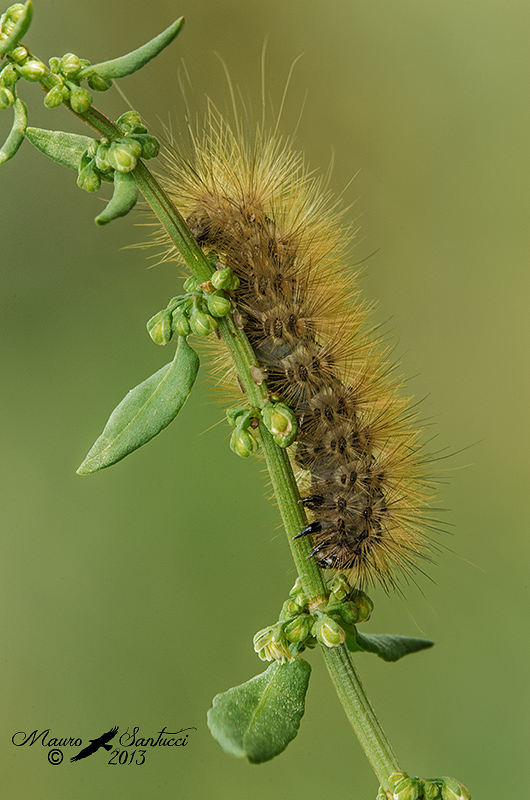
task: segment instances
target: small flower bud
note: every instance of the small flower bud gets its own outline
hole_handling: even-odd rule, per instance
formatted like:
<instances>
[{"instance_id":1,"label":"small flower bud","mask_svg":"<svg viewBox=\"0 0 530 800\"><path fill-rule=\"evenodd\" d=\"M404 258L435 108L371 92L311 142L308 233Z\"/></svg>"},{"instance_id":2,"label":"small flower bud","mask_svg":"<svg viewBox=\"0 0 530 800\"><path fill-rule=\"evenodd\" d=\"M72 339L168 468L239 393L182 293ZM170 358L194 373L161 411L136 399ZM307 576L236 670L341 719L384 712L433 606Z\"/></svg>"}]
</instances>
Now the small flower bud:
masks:
<instances>
[{"instance_id":1,"label":"small flower bud","mask_svg":"<svg viewBox=\"0 0 530 800\"><path fill-rule=\"evenodd\" d=\"M47 93L44 98L44 104L46 108L51 109L58 107L63 101L63 94L61 86L55 86L49 91Z\"/></svg>"},{"instance_id":2,"label":"small flower bud","mask_svg":"<svg viewBox=\"0 0 530 800\"><path fill-rule=\"evenodd\" d=\"M10 107L14 104L15 100L14 94L8 89L4 87L0 86L0 109L5 109Z\"/></svg>"},{"instance_id":3,"label":"small flower bud","mask_svg":"<svg viewBox=\"0 0 530 800\"><path fill-rule=\"evenodd\" d=\"M110 145L107 156L107 159L111 167L121 172L130 172L136 167L137 159L141 152L141 147L133 141L127 143L121 142L114 142Z\"/></svg>"},{"instance_id":4,"label":"small flower bud","mask_svg":"<svg viewBox=\"0 0 530 800\"><path fill-rule=\"evenodd\" d=\"M230 439L230 447L234 453L244 458L248 457L253 453L256 446L256 442L253 436L246 430L236 428L233 432Z\"/></svg>"},{"instance_id":5,"label":"small flower bud","mask_svg":"<svg viewBox=\"0 0 530 800\"><path fill-rule=\"evenodd\" d=\"M73 110L77 113L84 113L90 106L92 102L92 97L88 91L80 87L74 86L70 88L70 103Z\"/></svg>"},{"instance_id":6,"label":"small flower bud","mask_svg":"<svg viewBox=\"0 0 530 800\"><path fill-rule=\"evenodd\" d=\"M177 335L186 337L191 333L191 329L188 317L186 313L180 310L175 310L172 314L171 321L171 325L173 330Z\"/></svg>"},{"instance_id":7,"label":"small flower bud","mask_svg":"<svg viewBox=\"0 0 530 800\"><path fill-rule=\"evenodd\" d=\"M0 76L0 80L3 86L7 87L15 85L19 78L19 76L15 68L12 64L8 64L3 69Z\"/></svg>"},{"instance_id":8,"label":"small flower bud","mask_svg":"<svg viewBox=\"0 0 530 800\"><path fill-rule=\"evenodd\" d=\"M219 290L208 296L207 301L208 311L215 317L222 317L229 313L231 309L231 301L223 291Z\"/></svg>"},{"instance_id":9,"label":"small flower bud","mask_svg":"<svg viewBox=\"0 0 530 800\"><path fill-rule=\"evenodd\" d=\"M96 72L91 72L87 77L87 82L90 88L95 91L100 91L100 92L108 90L112 85L112 79L106 79L101 76Z\"/></svg>"},{"instance_id":10,"label":"small flower bud","mask_svg":"<svg viewBox=\"0 0 530 800\"><path fill-rule=\"evenodd\" d=\"M88 192L93 192L99 190L101 183L101 179L95 168L94 160L91 160L87 165L80 170L77 181L77 185L84 190Z\"/></svg>"},{"instance_id":11,"label":"small flower bud","mask_svg":"<svg viewBox=\"0 0 530 800\"><path fill-rule=\"evenodd\" d=\"M25 11L25 6L20 3L16 3L11 5L2 16L2 23L10 22L15 23L21 18Z\"/></svg>"},{"instance_id":12,"label":"small flower bud","mask_svg":"<svg viewBox=\"0 0 530 800\"><path fill-rule=\"evenodd\" d=\"M159 345L164 345L168 343L172 337L173 333L171 325L171 319L169 314L164 310L153 316L147 323L147 329L150 336L155 343Z\"/></svg>"},{"instance_id":13,"label":"small flower bud","mask_svg":"<svg viewBox=\"0 0 530 800\"><path fill-rule=\"evenodd\" d=\"M424 800L442 800L441 787L439 780L433 781L429 780L425 780L423 783Z\"/></svg>"},{"instance_id":14,"label":"small flower bud","mask_svg":"<svg viewBox=\"0 0 530 800\"><path fill-rule=\"evenodd\" d=\"M330 617L324 614L319 614L314 624L312 633L317 638L319 642L330 648L338 646L345 641L345 634L342 628Z\"/></svg>"},{"instance_id":15,"label":"small flower bud","mask_svg":"<svg viewBox=\"0 0 530 800\"><path fill-rule=\"evenodd\" d=\"M290 408L282 403L268 403L262 410L262 419L265 425L272 435L276 444L282 447L288 447L294 440L296 436L298 428L296 417Z\"/></svg>"},{"instance_id":16,"label":"small flower bud","mask_svg":"<svg viewBox=\"0 0 530 800\"><path fill-rule=\"evenodd\" d=\"M46 66L40 61L36 59L28 59L23 65L18 67L19 74L26 80L34 82L40 80L46 71Z\"/></svg>"},{"instance_id":17,"label":"small flower bud","mask_svg":"<svg viewBox=\"0 0 530 800\"><path fill-rule=\"evenodd\" d=\"M183 287L186 292L191 293L200 291L200 285L198 280L193 276L189 276L184 283Z\"/></svg>"},{"instance_id":18,"label":"small flower bud","mask_svg":"<svg viewBox=\"0 0 530 800\"><path fill-rule=\"evenodd\" d=\"M124 132L130 131L132 127L142 124L142 120L140 115L136 110L130 110L125 112L117 119L116 123L119 128L124 130Z\"/></svg>"},{"instance_id":19,"label":"small flower bud","mask_svg":"<svg viewBox=\"0 0 530 800\"><path fill-rule=\"evenodd\" d=\"M105 171L110 169L110 165L107 159L109 149L109 145L101 143L97 146L96 157L96 165L99 170Z\"/></svg>"},{"instance_id":20,"label":"small flower bud","mask_svg":"<svg viewBox=\"0 0 530 800\"><path fill-rule=\"evenodd\" d=\"M26 47L19 45L10 52L10 57L15 63L19 65L24 64L28 57L28 52Z\"/></svg>"},{"instance_id":21,"label":"small flower bud","mask_svg":"<svg viewBox=\"0 0 530 800\"><path fill-rule=\"evenodd\" d=\"M135 131L127 138L137 142L141 147L140 155L145 159L151 159L156 157L159 155L160 147L160 143L157 138L146 133L142 134Z\"/></svg>"},{"instance_id":22,"label":"small flower bud","mask_svg":"<svg viewBox=\"0 0 530 800\"><path fill-rule=\"evenodd\" d=\"M283 604L279 619L282 620L286 620L300 613L300 608L293 599L287 599Z\"/></svg>"},{"instance_id":23,"label":"small flower bud","mask_svg":"<svg viewBox=\"0 0 530 800\"><path fill-rule=\"evenodd\" d=\"M419 800L421 785L420 781L416 778L409 776L405 773L401 772L395 772L390 775L389 782L393 792L392 800Z\"/></svg>"},{"instance_id":24,"label":"small flower bud","mask_svg":"<svg viewBox=\"0 0 530 800\"><path fill-rule=\"evenodd\" d=\"M225 289L229 288L232 282L234 275L232 271L229 267L223 267L223 268L216 270L211 277L211 281L215 289Z\"/></svg>"},{"instance_id":25,"label":"small flower bud","mask_svg":"<svg viewBox=\"0 0 530 800\"><path fill-rule=\"evenodd\" d=\"M338 601L342 601L351 590L349 583L343 575L339 574L333 578L330 588L332 593Z\"/></svg>"},{"instance_id":26,"label":"small flower bud","mask_svg":"<svg viewBox=\"0 0 530 800\"><path fill-rule=\"evenodd\" d=\"M217 320L208 314L202 312L195 308L192 311L190 315L190 324L192 332L202 337L207 337L212 332L217 329L218 325Z\"/></svg>"},{"instance_id":27,"label":"small flower bud","mask_svg":"<svg viewBox=\"0 0 530 800\"><path fill-rule=\"evenodd\" d=\"M49 66L50 69L52 73L56 74L59 72L60 64L60 59L56 57L51 57L48 62Z\"/></svg>"},{"instance_id":28,"label":"small flower bud","mask_svg":"<svg viewBox=\"0 0 530 800\"><path fill-rule=\"evenodd\" d=\"M471 800L471 796L465 787L452 778L446 778L443 779L441 798L444 800Z\"/></svg>"},{"instance_id":29,"label":"small flower bud","mask_svg":"<svg viewBox=\"0 0 530 800\"><path fill-rule=\"evenodd\" d=\"M310 615L299 615L293 620L285 625L283 629L286 637L289 642L296 643L301 642L310 636L313 621Z\"/></svg>"},{"instance_id":30,"label":"small flower bud","mask_svg":"<svg viewBox=\"0 0 530 800\"><path fill-rule=\"evenodd\" d=\"M59 60L59 69L65 77L71 79L81 70L81 60L74 53L67 53Z\"/></svg>"}]
</instances>

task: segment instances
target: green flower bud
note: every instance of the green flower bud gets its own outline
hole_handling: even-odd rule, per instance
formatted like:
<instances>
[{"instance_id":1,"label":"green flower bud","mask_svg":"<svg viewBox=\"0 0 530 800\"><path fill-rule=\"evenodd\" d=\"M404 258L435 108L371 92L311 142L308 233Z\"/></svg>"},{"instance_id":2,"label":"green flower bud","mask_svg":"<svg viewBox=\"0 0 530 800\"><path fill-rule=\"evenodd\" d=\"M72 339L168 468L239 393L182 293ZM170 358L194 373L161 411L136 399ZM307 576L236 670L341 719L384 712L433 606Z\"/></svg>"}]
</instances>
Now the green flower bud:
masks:
<instances>
[{"instance_id":1,"label":"green flower bud","mask_svg":"<svg viewBox=\"0 0 530 800\"><path fill-rule=\"evenodd\" d=\"M92 96L88 91L80 87L74 86L70 87L70 103L73 110L77 113L83 113L88 110L92 102Z\"/></svg>"},{"instance_id":2,"label":"green flower bud","mask_svg":"<svg viewBox=\"0 0 530 800\"><path fill-rule=\"evenodd\" d=\"M283 621L287 620L299 614L301 610L300 608L293 599L290 598L283 603L283 604L279 619Z\"/></svg>"},{"instance_id":3,"label":"green flower bud","mask_svg":"<svg viewBox=\"0 0 530 800\"><path fill-rule=\"evenodd\" d=\"M351 590L350 586L344 575L339 574L334 577L331 583L330 588L331 592L336 598L339 601L343 600L349 593Z\"/></svg>"},{"instance_id":4,"label":"green flower bud","mask_svg":"<svg viewBox=\"0 0 530 800\"><path fill-rule=\"evenodd\" d=\"M189 276L184 283L183 289L184 287L185 292L192 293L200 291L200 285L198 280L193 276Z\"/></svg>"},{"instance_id":5,"label":"green flower bud","mask_svg":"<svg viewBox=\"0 0 530 800\"><path fill-rule=\"evenodd\" d=\"M15 101L15 97L13 93L8 89L4 87L0 86L0 109L5 109L11 107Z\"/></svg>"},{"instance_id":6,"label":"green flower bud","mask_svg":"<svg viewBox=\"0 0 530 800\"><path fill-rule=\"evenodd\" d=\"M178 309L172 313L171 320L171 325L173 330L177 335L186 337L191 333L191 329L188 317L186 313Z\"/></svg>"},{"instance_id":7,"label":"green flower bud","mask_svg":"<svg viewBox=\"0 0 530 800\"><path fill-rule=\"evenodd\" d=\"M423 783L424 800L442 800L441 790L441 786L440 781L425 780Z\"/></svg>"},{"instance_id":8,"label":"green flower bud","mask_svg":"<svg viewBox=\"0 0 530 800\"><path fill-rule=\"evenodd\" d=\"M211 281L215 289L226 289L230 287L232 283L234 275L232 271L229 267L225 267L216 270L211 277Z\"/></svg>"},{"instance_id":9,"label":"green flower bud","mask_svg":"<svg viewBox=\"0 0 530 800\"><path fill-rule=\"evenodd\" d=\"M28 57L28 50L23 46L19 45L10 52L10 57L15 63L19 65L24 64Z\"/></svg>"},{"instance_id":10,"label":"green flower bud","mask_svg":"<svg viewBox=\"0 0 530 800\"><path fill-rule=\"evenodd\" d=\"M106 79L101 76L96 72L91 72L87 77L87 82L89 86L92 90L101 92L109 89L112 85L112 79Z\"/></svg>"},{"instance_id":11,"label":"green flower bud","mask_svg":"<svg viewBox=\"0 0 530 800\"><path fill-rule=\"evenodd\" d=\"M215 317L222 317L229 313L231 309L231 301L224 292L218 290L207 297L207 306L210 313Z\"/></svg>"},{"instance_id":12,"label":"green flower bud","mask_svg":"<svg viewBox=\"0 0 530 800\"><path fill-rule=\"evenodd\" d=\"M282 447L288 447L294 440L296 436L298 428L296 417L290 408L282 403L268 403L262 410L262 419L265 425L272 435L276 444Z\"/></svg>"},{"instance_id":13,"label":"green flower bud","mask_svg":"<svg viewBox=\"0 0 530 800\"><path fill-rule=\"evenodd\" d=\"M376 800L388 800L388 796L383 788L380 786L378 790L378 794L377 795Z\"/></svg>"},{"instance_id":14,"label":"green flower bud","mask_svg":"<svg viewBox=\"0 0 530 800\"><path fill-rule=\"evenodd\" d=\"M173 333L171 325L171 316L164 310L154 315L147 323L147 329L150 336L155 343L159 345L164 345L168 343L172 337Z\"/></svg>"},{"instance_id":15,"label":"green flower bud","mask_svg":"<svg viewBox=\"0 0 530 800\"><path fill-rule=\"evenodd\" d=\"M12 64L7 64L0 74L0 80L3 86L7 87L15 85L19 78L19 76L15 68Z\"/></svg>"},{"instance_id":16,"label":"green flower bud","mask_svg":"<svg viewBox=\"0 0 530 800\"><path fill-rule=\"evenodd\" d=\"M392 800L418 800L422 786L422 783L416 778L409 776L405 773L401 772L395 772L390 775L389 782L393 792Z\"/></svg>"},{"instance_id":17,"label":"green flower bud","mask_svg":"<svg viewBox=\"0 0 530 800\"><path fill-rule=\"evenodd\" d=\"M283 629L286 637L289 642L295 643L302 642L310 636L313 622L311 616L306 614L297 616L295 619L285 625Z\"/></svg>"},{"instance_id":18,"label":"green flower bud","mask_svg":"<svg viewBox=\"0 0 530 800\"><path fill-rule=\"evenodd\" d=\"M109 145L107 144L100 143L97 149L95 159L96 157L96 165L99 170L105 171L110 169L110 165L107 159L109 149Z\"/></svg>"},{"instance_id":19,"label":"green flower bud","mask_svg":"<svg viewBox=\"0 0 530 800\"><path fill-rule=\"evenodd\" d=\"M256 447L256 442L253 436L246 430L236 428L233 432L230 439L230 447L232 451L241 457L245 458L251 455Z\"/></svg>"},{"instance_id":20,"label":"green flower bud","mask_svg":"<svg viewBox=\"0 0 530 800\"><path fill-rule=\"evenodd\" d=\"M56 74L59 72L60 64L60 59L56 57L51 57L48 62L49 64L50 69L52 73Z\"/></svg>"},{"instance_id":21,"label":"green flower bud","mask_svg":"<svg viewBox=\"0 0 530 800\"><path fill-rule=\"evenodd\" d=\"M142 124L142 120L140 114L134 110L130 110L125 112L117 119L116 123L119 128L124 130L124 132L130 131L132 127Z\"/></svg>"},{"instance_id":22,"label":"green flower bud","mask_svg":"<svg viewBox=\"0 0 530 800\"><path fill-rule=\"evenodd\" d=\"M136 167L137 159L141 153L141 147L133 141L127 143L121 141L111 143L107 155L107 159L111 167L121 172L130 172Z\"/></svg>"},{"instance_id":23,"label":"green flower bud","mask_svg":"<svg viewBox=\"0 0 530 800\"><path fill-rule=\"evenodd\" d=\"M82 66L81 61L74 53L67 53L59 60L59 68L60 70L66 78L73 78L80 70Z\"/></svg>"},{"instance_id":24,"label":"green flower bud","mask_svg":"<svg viewBox=\"0 0 530 800\"><path fill-rule=\"evenodd\" d=\"M2 22L2 31L4 24L10 22L14 24L22 17L25 11L25 5L20 3L16 3L11 5L2 16L1 20Z\"/></svg>"},{"instance_id":25,"label":"green flower bud","mask_svg":"<svg viewBox=\"0 0 530 800\"><path fill-rule=\"evenodd\" d=\"M77 185L84 190L88 192L93 192L99 190L101 183L101 179L95 168L95 163L92 159L87 165L80 170L77 181Z\"/></svg>"},{"instance_id":26,"label":"green flower bud","mask_svg":"<svg viewBox=\"0 0 530 800\"><path fill-rule=\"evenodd\" d=\"M26 80L34 82L40 80L46 71L46 66L40 61L36 59L28 59L23 65L18 67L19 74Z\"/></svg>"},{"instance_id":27,"label":"green flower bud","mask_svg":"<svg viewBox=\"0 0 530 800\"><path fill-rule=\"evenodd\" d=\"M192 332L202 337L206 337L213 331L217 329L218 325L217 320L208 314L202 312L195 307L190 314L190 324Z\"/></svg>"},{"instance_id":28,"label":"green flower bud","mask_svg":"<svg viewBox=\"0 0 530 800\"><path fill-rule=\"evenodd\" d=\"M443 800L471 800L471 796L465 787L452 778L446 778L443 779L442 790L442 795Z\"/></svg>"},{"instance_id":29,"label":"green flower bud","mask_svg":"<svg viewBox=\"0 0 530 800\"><path fill-rule=\"evenodd\" d=\"M58 107L63 101L63 96L62 87L58 86L54 86L50 91L48 91L44 98L44 104L46 108L51 109Z\"/></svg>"},{"instance_id":30,"label":"green flower bud","mask_svg":"<svg viewBox=\"0 0 530 800\"><path fill-rule=\"evenodd\" d=\"M130 138L139 143L141 147L141 156L146 159L156 158L159 154L160 148L160 143L157 138L146 133L139 133L135 132L130 134Z\"/></svg>"},{"instance_id":31,"label":"green flower bud","mask_svg":"<svg viewBox=\"0 0 530 800\"><path fill-rule=\"evenodd\" d=\"M338 646L345 641L345 634L343 630L332 618L325 614L319 614L316 621L313 626L313 634L318 640L322 644L330 648Z\"/></svg>"}]
</instances>

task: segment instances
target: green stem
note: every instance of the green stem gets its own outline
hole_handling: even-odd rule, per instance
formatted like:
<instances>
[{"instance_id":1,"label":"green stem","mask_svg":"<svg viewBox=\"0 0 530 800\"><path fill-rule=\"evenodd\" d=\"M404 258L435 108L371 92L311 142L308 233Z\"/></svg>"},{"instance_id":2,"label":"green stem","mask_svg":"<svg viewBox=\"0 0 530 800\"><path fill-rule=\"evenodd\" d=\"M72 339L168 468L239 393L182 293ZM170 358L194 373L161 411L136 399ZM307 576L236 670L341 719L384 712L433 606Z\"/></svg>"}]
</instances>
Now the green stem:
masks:
<instances>
[{"instance_id":1,"label":"green stem","mask_svg":"<svg viewBox=\"0 0 530 800\"><path fill-rule=\"evenodd\" d=\"M345 712L382 786L389 789L388 777L399 768L397 760L361 684L346 645L333 648L322 647L325 662ZM314 560L309 557L311 545L306 536L294 541L294 537L308 522L299 500L299 492L287 453L275 443L269 431L260 422L259 431L263 450L275 495L286 531L290 547L305 594L316 603L327 594L322 572ZM133 172L140 190L197 279L202 282L209 279L213 270L183 219L165 192L141 161ZM251 368L259 365L245 333L236 327L231 317L224 317L219 322L219 330L231 357L250 406L262 408L267 399L267 391L264 384L259 385L253 380ZM102 135L112 138L120 135L116 126L92 106L86 113L77 115Z\"/></svg>"},{"instance_id":2,"label":"green stem","mask_svg":"<svg viewBox=\"0 0 530 800\"><path fill-rule=\"evenodd\" d=\"M366 695L357 673L346 645L342 644L338 647L330 648L322 647L323 656L333 683L345 712L374 771L383 787L389 790L388 778L392 773L400 770L396 756Z\"/></svg>"}]
</instances>

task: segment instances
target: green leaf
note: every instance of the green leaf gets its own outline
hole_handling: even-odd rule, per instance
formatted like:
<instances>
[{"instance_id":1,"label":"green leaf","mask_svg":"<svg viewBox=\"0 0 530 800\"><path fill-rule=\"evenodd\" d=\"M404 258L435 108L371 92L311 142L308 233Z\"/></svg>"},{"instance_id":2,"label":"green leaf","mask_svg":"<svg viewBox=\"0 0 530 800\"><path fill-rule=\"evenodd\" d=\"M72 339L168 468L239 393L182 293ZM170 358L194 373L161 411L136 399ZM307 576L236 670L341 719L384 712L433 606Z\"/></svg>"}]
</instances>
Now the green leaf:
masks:
<instances>
[{"instance_id":1,"label":"green leaf","mask_svg":"<svg viewBox=\"0 0 530 800\"><path fill-rule=\"evenodd\" d=\"M193 386L199 366L199 358L183 337L179 337L177 348L173 361L165 366L138 386L132 389L112 413L102 433L93 446L77 471L78 474L90 474L113 464L152 439L174 419L186 400Z\"/></svg>"},{"instance_id":2,"label":"green leaf","mask_svg":"<svg viewBox=\"0 0 530 800\"><path fill-rule=\"evenodd\" d=\"M16 98L14 105L14 121L10 132L0 151L0 165L8 161L16 154L24 139L28 119L27 114L27 109L25 104L20 98Z\"/></svg>"},{"instance_id":3,"label":"green leaf","mask_svg":"<svg viewBox=\"0 0 530 800\"><path fill-rule=\"evenodd\" d=\"M138 195L138 190L136 182L134 178L130 172L123 173L115 169L114 174L114 187L113 194L111 199L105 208L95 219L95 223L101 226L106 224L118 217L126 215L133 208L137 201Z\"/></svg>"},{"instance_id":4,"label":"green leaf","mask_svg":"<svg viewBox=\"0 0 530 800\"><path fill-rule=\"evenodd\" d=\"M252 763L262 763L281 753L297 734L305 706L305 698L311 670L310 664L300 658L283 664L275 662L264 672L245 683L215 697L208 715L208 725L213 736L225 751L237 757L245 757Z\"/></svg>"},{"instance_id":5,"label":"green leaf","mask_svg":"<svg viewBox=\"0 0 530 800\"><path fill-rule=\"evenodd\" d=\"M155 38L133 51L123 56L108 61L90 65L80 70L77 76L78 81L88 77L91 73L95 73L105 80L110 80L127 76L138 70L155 57L174 40L184 25L184 19L182 16Z\"/></svg>"},{"instance_id":6,"label":"green leaf","mask_svg":"<svg viewBox=\"0 0 530 800\"><path fill-rule=\"evenodd\" d=\"M62 165L71 169L78 170L82 156L94 141L91 137L60 131L52 131L31 127L26 128L26 138L38 149L53 160Z\"/></svg>"},{"instance_id":7,"label":"green leaf","mask_svg":"<svg viewBox=\"0 0 530 800\"><path fill-rule=\"evenodd\" d=\"M353 652L370 652L375 654L384 660L390 662L398 660L405 655L427 649L433 646L435 642L428 640L414 637L410 637L388 634L363 634L356 630L354 626L348 626L346 638L346 644L349 650Z\"/></svg>"},{"instance_id":8,"label":"green leaf","mask_svg":"<svg viewBox=\"0 0 530 800\"><path fill-rule=\"evenodd\" d=\"M29 28L32 20L33 12L33 7L32 2L28 0L25 6L24 12L15 24L10 34L6 39L0 40L0 56L13 50L17 45L20 40L25 34Z\"/></svg>"}]
</instances>

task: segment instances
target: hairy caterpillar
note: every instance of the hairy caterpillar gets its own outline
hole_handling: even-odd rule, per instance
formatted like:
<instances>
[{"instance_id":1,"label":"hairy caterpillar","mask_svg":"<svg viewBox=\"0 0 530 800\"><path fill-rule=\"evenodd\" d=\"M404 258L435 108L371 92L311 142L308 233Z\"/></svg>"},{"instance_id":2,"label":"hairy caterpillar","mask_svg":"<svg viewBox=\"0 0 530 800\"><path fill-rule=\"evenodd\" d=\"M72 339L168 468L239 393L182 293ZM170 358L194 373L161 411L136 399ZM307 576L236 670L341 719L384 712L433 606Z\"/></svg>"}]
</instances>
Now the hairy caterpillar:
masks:
<instances>
[{"instance_id":1,"label":"hairy caterpillar","mask_svg":"<svg viewBox=\"0 0 530 800\"><path fill-rule=\"evenodd\" d=\"M352 581L360 587L381 583L385 587L396 586L400 576L408 576L429 551L424 515L431 493L424 471L426 460L408 401L399 396L382 345L366 326L367 308L359 299L353 277L341 264L345 245L351 237L342 220L342 214L326 192L323 181L314 177L291 146L259 128L254 135L243 134L239 123L233 128L211 108L201 134L191 133L191 152L183 155L179 148L168 152L165 187L204 251L215 253L223 265L230 266L241 281L236 298L245 329L267 381L270 392L285 398L297 415L299 430L292 460L311 483L301 501L312 512L314 519L299 535L313 535L313 555L321 567L349 571Z\"/></svg>"}]
</instances>

